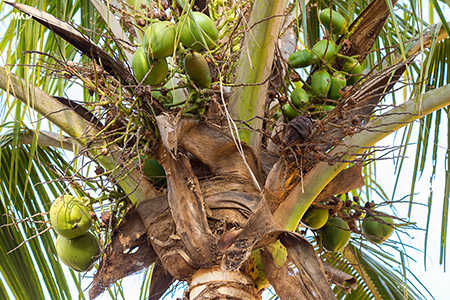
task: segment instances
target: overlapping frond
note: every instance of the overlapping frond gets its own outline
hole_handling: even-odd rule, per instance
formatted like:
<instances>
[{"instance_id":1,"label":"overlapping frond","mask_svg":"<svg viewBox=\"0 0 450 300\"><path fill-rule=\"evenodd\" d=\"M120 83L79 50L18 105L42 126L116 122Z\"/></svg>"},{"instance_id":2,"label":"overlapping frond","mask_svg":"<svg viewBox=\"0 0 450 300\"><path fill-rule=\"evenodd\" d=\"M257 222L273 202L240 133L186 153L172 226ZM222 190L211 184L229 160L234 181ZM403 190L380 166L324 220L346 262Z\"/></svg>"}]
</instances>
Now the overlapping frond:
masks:
<instances>
[{"instance_id":1,"label":"overlapping frond","mask_svg":"<svg viewBox=\"0 0 450 300\"><path fill-rule=\"evenodd\" d=\"M58 151L50 148L33 145L14 146L12 134L5 134L0 137L0 234L0 257L1 281L9 287L1 291L8 291L3 299L67 299L72 299L68 281L57 257L54 242L54 236L49 232L50 227L46 213L53 199L62 193L67 189L64 182L59 181L61 171L68 168L66 160Z\"/></svg>"},{"instance_id":2,"label":"overlapping frond","mask_svg":"<svg viewBox=\"0 0 450 300\"><path fill-rule=\"evenodd\" d=\"M324 253L322 257L331 265L357 278L358 288L350 293L347 292L336 286L334 290L339 299L353 300L366 299L428 299L432 297L414 276L410 274L407 266L400 267L403 253L394 247L387 247L391 252L386 252L375 245L361 242L354 239L342 253L328 254ZM396 259L397 255L401 259ZM406 270L406 274L402 271Z\"/></svg>"}]
</instances>

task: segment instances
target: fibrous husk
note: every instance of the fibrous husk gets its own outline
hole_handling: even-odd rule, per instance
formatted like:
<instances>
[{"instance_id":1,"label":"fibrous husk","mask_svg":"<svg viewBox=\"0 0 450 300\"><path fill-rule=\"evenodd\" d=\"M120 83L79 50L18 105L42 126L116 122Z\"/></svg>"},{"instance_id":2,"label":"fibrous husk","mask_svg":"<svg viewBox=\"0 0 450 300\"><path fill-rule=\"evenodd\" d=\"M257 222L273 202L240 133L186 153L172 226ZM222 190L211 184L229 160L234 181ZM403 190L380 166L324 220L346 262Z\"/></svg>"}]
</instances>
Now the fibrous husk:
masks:
<instances>
[{"instance_id":1,"label":"fibrous husk","mask_svg":"<svg viewBox=\"0 0 450 300\"><path fill-rule=\"evenodd\" d=\"M92 285L89 292L90 299L94 299L106 290L110 285L123 278L150 266L154 262L158 259L158 258L152 247L147 240L146 229L136 209L132 208L127 212L122 221L113 233L111 237L111 242L107 245L102 257L98 270L93 279Z\"/></svg>"},{"instance_id":2,"label":"fibrous husk","mask_svg":"<svg viewBox=\"0 0 450 300\"><path fill-rule=\"evenodd\" d=\"M149 300L158 300L165 292L170 286L174 280L173 276L159 263L155 263L152 272L152 276L150 284L149 295Z\"/></svg>"},{"instance_id":3,"label":"fibrous husk","mask_svg":"<svg viewBox=\"0 0 450 300\"><path fill-rule=\"evenodd\" d=\"M263 198L259 203L258 207L251 214L239 235L233 243L226 249L225 249L221 264L222 268L225 270L231 271L238 270L250 256L253 249L264 247L276 241L278 235L278 231L274 230L276 228L276 224L268 207Z\"/></svg>"},{"instance_id":4,"label":"fibrous husk","mask_svg":"<svg viewBox=\"0 0 450 300\"><path fill-rule=\"evenodd\" d=\"M173 222L169 221L169 214L163 219L166 224L165 231L155 230L155 226L149 224L162 221L162 216L151 222L146 222L150 239L163 264L175 278L182 279L189 277L194 269L210 267L218 254L218 240L221 234L226 232L233 226L237 229L244 225L262 198L260 193L254 183L254 176L258 170L255 157L249 147L243 145L243 153L249 168L243 167L243 158L240 154L233 139L220 129L201 121L189 120L184 120L179 123L166 117L158 120L158 126L169 127L173 129L164 132L176 133L176 138L170 138L177 143L164 143L165 148L160 148L158 159L166 170L176 170L176 172L166 172L168 187L168 201ZM225 225L223 229L216 230L214 236L210 229L208 219ZM229 239L232 235L228 234L227 238L230 244L234 241ZM178 154L173 153L174 148L178 148ZM185 260L181 263L173 263L177 260ZM163 140L168 140L165 136L161 136ZM167 228L171 229L169 234Z\"/></svg>"},{"instance_id":5,"label":"fibrous husk","mask_svg":"<svg viewBox=\"0 0 450 300\"><path fill-rule=\"evenodd\" d=\"M166 172L168 191L168 201L171 213L176 226L176 231L185 246L190 258L196 266L210 266L214 261L216 253L216 240L211 231L208 224L202 192L197 177L195 176L188 157L182 153L177 153L176 159L162 148L158 156L162 165L165 169L171 171Z\"/></svg>"},{"instance_id":6,"label":"fibrous husk","mask_svg":"<svg viewBox=\"0 0 450 300\"><path fill-rule=\"evenodd\" d=\"M251 148L245 144L241 144L243 156L239 153L238 145L226 131L226 129L202 121L188 120L181 120L180 129L178 136L181 146L204 164L209 167L213 175L218 176L230 176L230 178L252 178L252 172L254 176L259 177L259 169L256 158ZM248 168L244 167L247 163Z\"/></svg>"},{"instance_id":7,"label":"fibrous husk","mask_svg":"<svg viewBox=\"0 0 450 300\"><path fill-rule=\"evenodd\" d=\"M318 257L311 244L301 236L291 232L286 232L279 235L280 240L286 248L288 254L288 258L282 267L278 266L275 262L271 254L265 251L261 251L261 258L269 280L280 299L300 299L315 300L319 299L327 300L336 299L334 292L331 290L322 262Z\"/></svg>"},{"instance_id":8,"label":"fibrous husk","mask_svg":"<svg viewBox=\"0 0 450 300\"><path fill-rule=\"evenodd\" d=\"M174 278L182 280L187 278L194 273L198 267L188 256L186 248L177 233L175 223L167 201L167 196L163 196L140 204L137 209L145 225L148 239L164 267Z\"/></svg>"}]
</instances>

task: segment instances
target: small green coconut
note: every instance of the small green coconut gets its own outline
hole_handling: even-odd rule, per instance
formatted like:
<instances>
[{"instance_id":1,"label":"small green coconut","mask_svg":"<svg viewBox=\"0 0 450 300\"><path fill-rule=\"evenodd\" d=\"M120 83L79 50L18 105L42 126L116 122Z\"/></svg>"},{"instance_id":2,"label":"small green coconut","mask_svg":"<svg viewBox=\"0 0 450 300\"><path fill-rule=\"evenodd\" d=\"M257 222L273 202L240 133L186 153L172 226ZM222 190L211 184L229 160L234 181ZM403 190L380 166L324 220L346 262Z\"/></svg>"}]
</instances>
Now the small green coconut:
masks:
<instances>
[{"instance_id":1,"label":"small green coconut","mask_svg":"<svg viewBox=\"0 0 450 300\"><path fill-rule=\"evenodd\" d=\"M98 257L100 253L100 247L97 238L91 233L89 232L84 235L73 239L68 239L60 235L58 236L56 244L56 248L58 255L64 264L76 271L82 272L87 271L91 269L95 261Z\"/></svg>"},{"instance_id":2,"label":"small green coconut","mask_svg":"<svg viewBox=\"0 0 450 300\"><path fill-rule=\"evenodd\" d=\"M84 235L90 228L92 224L92 219L89 211L85 205L78 199L70 195L63 195L65 196L58 197L52 204L50 211L50 220L53 228L59 235L69 239L75 238Z\"/></svg>"}]
</instances>

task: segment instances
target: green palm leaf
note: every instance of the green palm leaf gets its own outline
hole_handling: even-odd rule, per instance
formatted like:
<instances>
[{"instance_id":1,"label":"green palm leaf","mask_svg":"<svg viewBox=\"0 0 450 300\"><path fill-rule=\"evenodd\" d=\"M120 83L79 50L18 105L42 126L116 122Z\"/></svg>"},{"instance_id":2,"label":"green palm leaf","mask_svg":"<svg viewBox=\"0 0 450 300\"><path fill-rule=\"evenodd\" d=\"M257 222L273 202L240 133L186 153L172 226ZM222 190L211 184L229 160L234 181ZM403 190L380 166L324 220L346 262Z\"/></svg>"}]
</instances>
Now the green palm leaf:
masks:
<instances>
[{"instance_id":1,"label":"green palm leaf","mask_svg":"<svg viewBox=\"0 0 450 300\"><path fill-rule=\"evenodd\" d=\"M397 300L406 299L429 299L430 295L424 286L409 271L403 260L397 261L392 254L382 251L380 248L368 243L362 243L356 240L351 240L350 244L346 248L343 253L336 253L332 254L322 253L322 258L329 264L355 277L359 287L349 293L338 287L333 288L339 300L340 299L354 300L365 299L379 299L383 300L388 299ZM391 249L400 256L405 255L398 249L394 247ZM406 278L403 272L404 269L408 273ZM411 275L414 278L410 279Z\"/></svg>"},{"instance_id":2,"label":"green palm leaf","mask_svg":"<svg viewBox=\"0 0 450 300\"><path fill-rule=\"evenodd\" d=\"M403 261L398 261L394 259L392 255L382 251L369 244L362 243L364 244L351 244L349 247L352 253L357 260L359 266L363 268L368 275L375 286L382 299L428 299L430 295L425 295L426 290L414 277L412 281L408 276L407 278L403 272L403 269L407 269ZM400 256L405 255L398 250L397 250ZM398 267L402 265L402 269Z\"/></svg>"},{"instance_id":3,"label":"green palm leaf","mask_svg":"<svg viewBox=\"0 0 450 300\"><path fill-rule=\"evenodd\" d=\"M62 194L67 188L59 179L58 173L53 172L47 166L52 166L64 171L68 166L64 159L58 151L44 147L21 146L3 145L0 149L0 222L2 226L0 230L0 262L1 274L7 284L9 291L14 295L14 299L46 299L47 295L54 299L72 299L69 289L69 285L59 261L55 253L54 238L50 232L46 214L53 199Z\"/></svg>"}]
</instances>

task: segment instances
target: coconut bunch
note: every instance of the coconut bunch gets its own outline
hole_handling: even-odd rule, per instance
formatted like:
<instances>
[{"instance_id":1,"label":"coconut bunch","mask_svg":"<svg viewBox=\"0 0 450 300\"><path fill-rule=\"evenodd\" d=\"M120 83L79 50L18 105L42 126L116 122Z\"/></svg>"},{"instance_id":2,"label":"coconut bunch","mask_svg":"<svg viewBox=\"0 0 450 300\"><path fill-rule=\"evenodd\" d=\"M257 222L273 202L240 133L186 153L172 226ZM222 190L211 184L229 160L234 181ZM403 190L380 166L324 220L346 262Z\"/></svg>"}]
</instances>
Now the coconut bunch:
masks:
<instances>
[{"instance_id":1,"label":"coconut bunch","mask_svg":"<svg viewBox=\"0 0 450 300\"><path fill-rule=\"evenodd\" d=\"M372 205L369 201L363 206L359 206L359 197L355 196L352 200L348 199L343 201L338 197L333 197L333 200L327 203L320 203L310 206L302 218L301 225L313 231L318 237L323 248L331 252L341 252L349 242L351 232L356 232L361 233L362 237L375 244L382 244L391 236L395 229L395 223L392 217L376 210L372 209Z\"/></svg>"},{"instance_id":2,"label":"coconut bunch","mask_svg":"<svg viewBox=\"0 0 450 300\"><path fill-rule=\"evenodd\" d=\"M90 212L81 200L70 195L64 195L56 199L52 204L50 211L50 219L52 227L57 234L56 250L62 262L72 269L81 272L90 270L93 266L100 254L100 246L97 238L89 231L92 225L92 218Z\"/></svg>"},{"instance_id":3,"label":"coconut bunch","mask_svg":"<svg viewBox=\"0 0 450 300\"><path fill-rule=\"evenodd\" d=\"M339 54L342 44L337 45L336 41L338 37L345 37L348 33L348 23L345 17L336 11L326 8L320 12L319 17L321 24L325 27L327 34L324 38L318 41L310 48L296 51L289 56L288 62L295 69L301 69L310 67L308 79L297 78L295 83L296 87L290 94L290 102L285 103L281 108L282 113L288 122L302 113L306 112L314 116L324 116L320 113L333 110L336 106L338 100L345 95L348 87L353 85L362 78L363 64L358 61L357 57L347 56ZM341 63L335 64L336 60L340 60Z\"/></svg>"},{"instance_id":4,"label":"coconut bunch","mask_svg":"<svg viewBox=\"0 0 450 300\"><path fill-rule=\"evenodd\" d=\"M208 64L204 56L200 53L215 48L219 33L213 21L205 14L201 12L191 12L181 16L176 24L169 21L160 21L156 19L152 19L150 24L146 27L142 45L136 51L133 56L132 63L132 67L135 78L140 84L154 86L162 84L169 74L169 70L167 62L167 58L173 56L178 47L179 40L186 50L184 53L183 65L178 67L183 68L189 79L195 83L198 87L206 89L210 87L212 79Z\"/></svg>"}]
</instances>

